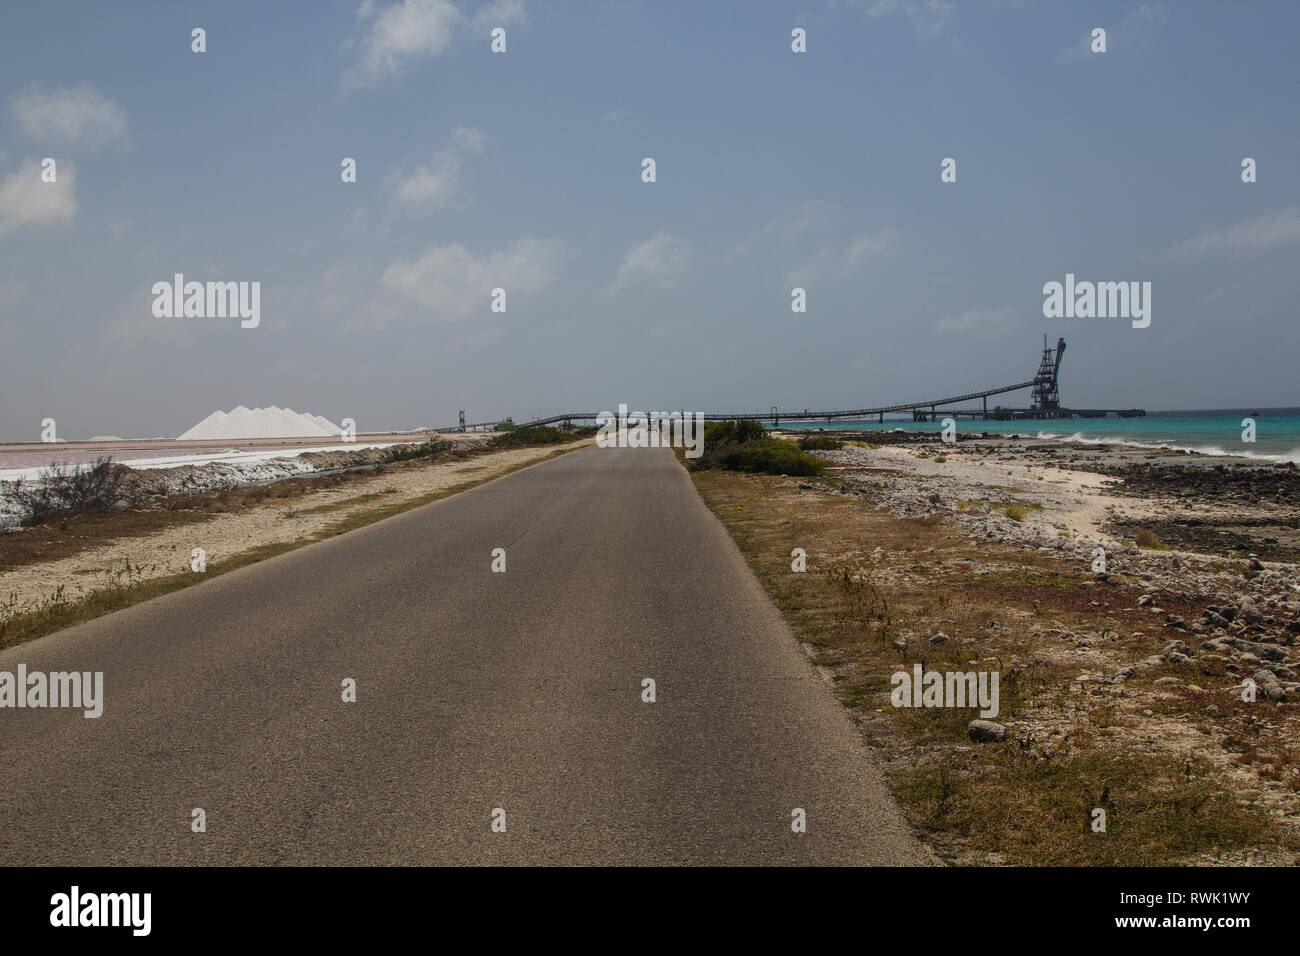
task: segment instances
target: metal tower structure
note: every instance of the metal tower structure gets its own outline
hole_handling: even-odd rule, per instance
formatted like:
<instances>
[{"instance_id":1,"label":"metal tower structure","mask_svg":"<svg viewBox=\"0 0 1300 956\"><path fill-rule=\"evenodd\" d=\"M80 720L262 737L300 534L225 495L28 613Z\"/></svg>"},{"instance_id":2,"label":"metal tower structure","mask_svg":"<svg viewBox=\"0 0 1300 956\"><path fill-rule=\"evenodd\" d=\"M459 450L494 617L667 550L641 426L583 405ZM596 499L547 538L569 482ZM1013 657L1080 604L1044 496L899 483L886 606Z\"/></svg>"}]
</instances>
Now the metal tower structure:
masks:
<instances>
[{"instance_id":1,"label":"metal tower structure","mask_svg":"<svg viewBox=\"0 0 1300 956\"><path fill-rule=\"evenodd\" d=\"M1031 411L1035 417L1046 418L1060 418L1059 387L1059 374L1061 361L1066 345L1063 338L1059 339L1054 353L1044 335L1044 347L1039 369L1033 381L1032 392Z\"/></svg>"}]
</instances>

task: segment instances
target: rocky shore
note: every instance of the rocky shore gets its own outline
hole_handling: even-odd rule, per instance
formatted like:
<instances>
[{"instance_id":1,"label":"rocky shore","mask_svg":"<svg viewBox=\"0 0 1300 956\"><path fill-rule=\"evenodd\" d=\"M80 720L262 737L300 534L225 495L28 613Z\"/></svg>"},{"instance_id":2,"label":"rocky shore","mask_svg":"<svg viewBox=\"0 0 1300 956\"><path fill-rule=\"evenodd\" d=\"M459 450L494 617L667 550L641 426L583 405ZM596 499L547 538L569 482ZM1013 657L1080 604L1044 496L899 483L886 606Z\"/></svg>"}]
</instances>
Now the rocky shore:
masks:
<instances>
[{"instance_id":1,"label":"rocky shore","mask_svg":"<svg viewBox=\"0 0 1300 956\"><path fill-rule=\"evenodd\" d=\"M842 449L812 452L829 466L824 477L787 480L801 492L852 498L905 519L936 519L974 541L1014 547L1026 566L1043 559L1064 570L1060 599L1078 612L1072 619L1044 620L1029 590L972 639L987 645L1008 626L1034 648L1003 660L1010 673L1044 663L1076 676L1040 706L1018 714L1001 732L1046 760L1076 734L1079 712L1113 705L1116 717L1095 734L1116 753L1163 753L1181 760L1208 759L1240 798L1266 809L1289 830L1300 820L1300 752L1289 744L1300 728L1300 542L1300 473L1294 468L1176 453L991 438L944 444L934 434L901 436L885 442L875 433L848 438ZM1004 582L1020 562L990 557L972 562L967 574ZM876 578L902 589L915 586L922 564L889 569L882 560ZM900 654L934 647L929 632L903 630Z\"/></svg>"}]
</instances>

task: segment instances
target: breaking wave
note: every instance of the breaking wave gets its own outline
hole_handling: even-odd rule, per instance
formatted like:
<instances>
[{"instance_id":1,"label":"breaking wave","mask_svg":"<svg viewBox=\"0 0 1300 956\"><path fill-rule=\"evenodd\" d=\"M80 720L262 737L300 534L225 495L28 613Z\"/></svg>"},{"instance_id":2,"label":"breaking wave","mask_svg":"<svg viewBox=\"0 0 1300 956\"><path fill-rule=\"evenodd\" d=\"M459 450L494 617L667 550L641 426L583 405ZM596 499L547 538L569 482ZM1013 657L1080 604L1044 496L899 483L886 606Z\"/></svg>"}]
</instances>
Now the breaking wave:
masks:
<instances>
[{"instance_id":1,"label":"breaking wave","mask_svg":"<svg viewBox=\"0 0 1300 956\"><path fill-rule=\"evenodd\" d=\"M1118 445L1151 450L1165 450L1223 457L1236 457L1275 463L1291 463L1300 464L1300 446L1279 454L1267 454L1249 451L1232 451L1216 445L1181 444L1163 441L1141 441L1125 438L1096 435L1085 435L1081 432L1065 435L1053 432L1039 431L1036 437L1042 440L1052 440L1090 445Z\"/></svg>"}]
</instances>

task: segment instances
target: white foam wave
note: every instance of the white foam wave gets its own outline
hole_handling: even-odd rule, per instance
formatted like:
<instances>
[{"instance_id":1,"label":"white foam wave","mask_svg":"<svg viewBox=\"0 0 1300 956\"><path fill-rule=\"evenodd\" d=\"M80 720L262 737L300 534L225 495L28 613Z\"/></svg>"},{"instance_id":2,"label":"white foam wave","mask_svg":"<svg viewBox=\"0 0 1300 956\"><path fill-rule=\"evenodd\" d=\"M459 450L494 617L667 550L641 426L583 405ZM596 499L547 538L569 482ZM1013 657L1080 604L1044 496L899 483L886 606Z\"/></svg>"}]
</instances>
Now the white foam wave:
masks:
<instances>
[{"instance_id":1,"label":"white foam wave","mask_svg":"<svg viewBox=\"0 0 1300 956\"><path fill-rule=\"evenodd\" d=\"M1245 450L1231 451L1216 445L1184 445L1171 442L1145 442L1126 438L1096 435L1085 435L1079 431L1067 436L1057 433L1041 431L1036 435L1040 439L1092 445L1119 445L1150 450L1168 450L1222 457L1237 457L1274 463L1300 463L1300 447L1278 454L1267 454Z\"/></svg>"}]
</instances>

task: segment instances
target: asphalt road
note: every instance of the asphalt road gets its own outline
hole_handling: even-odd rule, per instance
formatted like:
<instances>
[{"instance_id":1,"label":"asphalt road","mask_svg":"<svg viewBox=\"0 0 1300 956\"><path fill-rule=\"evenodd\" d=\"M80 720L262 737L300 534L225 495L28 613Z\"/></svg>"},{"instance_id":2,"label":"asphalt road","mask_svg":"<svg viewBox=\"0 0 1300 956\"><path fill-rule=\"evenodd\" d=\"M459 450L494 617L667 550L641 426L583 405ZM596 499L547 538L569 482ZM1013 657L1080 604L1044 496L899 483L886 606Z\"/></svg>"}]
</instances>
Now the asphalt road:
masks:
<instances>
[{"instance_id":1,"label":"asphalt road","mask_svg":"<svg viewBox=\"0 0 1300 956\"><path fill-rule=\"evenodd\" d=\"M668 450L591 447L373 525L0 653L0 671L104 671L104 716L87 720L80 710L0 709L0 864L909 864L930 862L887 795L868 749ZM806 810L807 833L792 833L792 809ZM493 548L506 549L506 573L491 571ZM642 702L642 679L655 679L657 701ZM206 812L206 833L192 832L192 809ZM345 678L356 680L357 702L342 701ZM505 811L505 833L490 826L496 808Z\"/></svg>"}]
</instances>

